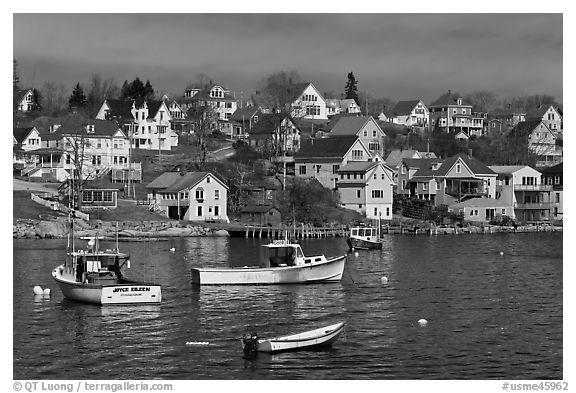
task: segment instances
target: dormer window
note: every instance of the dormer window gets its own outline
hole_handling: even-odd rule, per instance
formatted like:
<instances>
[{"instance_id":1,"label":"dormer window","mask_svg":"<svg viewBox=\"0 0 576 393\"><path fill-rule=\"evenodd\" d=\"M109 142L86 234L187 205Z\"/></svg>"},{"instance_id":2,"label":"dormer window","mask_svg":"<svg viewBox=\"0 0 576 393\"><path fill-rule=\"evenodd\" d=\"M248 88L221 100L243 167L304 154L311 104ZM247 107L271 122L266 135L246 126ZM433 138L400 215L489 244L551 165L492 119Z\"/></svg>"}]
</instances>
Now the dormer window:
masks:
<instances>
[{"instance_id":1,"label":"dormer window","mask_svg":"<svg viewBox=\"0 0 576 393\"><path fill-rule=\"evenodd\" d=\"M87 131L87 133L92 134L94 133L94 125L87 125L86 129Z\"/></svg>"},{"instance_id":2,"label":"dormer window","mask_svg":"<svg viewBox=\"0 0 576 393\"><path fill-rule=\"evenodd\" d=\"M457 101L457 105L462 105L462 98L458 98Z\"/></svg>"}]
</instances>

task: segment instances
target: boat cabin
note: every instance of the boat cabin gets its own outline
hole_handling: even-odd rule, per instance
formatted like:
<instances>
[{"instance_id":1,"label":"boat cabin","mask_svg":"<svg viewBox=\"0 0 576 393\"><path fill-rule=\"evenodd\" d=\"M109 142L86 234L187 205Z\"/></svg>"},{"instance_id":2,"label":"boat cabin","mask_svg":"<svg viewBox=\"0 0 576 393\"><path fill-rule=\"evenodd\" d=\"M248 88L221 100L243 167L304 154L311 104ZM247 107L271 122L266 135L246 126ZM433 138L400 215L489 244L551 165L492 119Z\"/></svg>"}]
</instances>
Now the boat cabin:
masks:
<instances>
[{"instance_id":1,"label":"boat cabin","mask_svg":"<svg viewBox=\"0 0 576 393\"><path fill-rule=\"evenodd\" d=\"M362 238L369 238L374 237L376 240L378 237L378 230L377 228L367 227L355 227L351 229L351 237Z\"/></svg>"},{"instance_id":2,"label":"boat cabin","mask_svg":"<svg viewBox=\"0 0 576 393\"><path fill-rule=\"evenodd\" d=\"M305 257L299 244L291 243L285 240L276 240L271 243L261 247L259 266L265 268L300 266L314 262L319 262L323 260L322 256L309 257Z\"/></svg>"},{"instance_id":3,"label":"boat cabin","mask_svg":"<svg viewBox=\"0 0 576 393\"><path fill-rule=\"evenodd\" d=\"M128 262L129 255L110 251L94 253L94 252L80 250L72 254L73 264L76 269L76 281L80 282L98 284L110 284L115 283L121 278L121 267Z\"/></svg>"}]
</instances>

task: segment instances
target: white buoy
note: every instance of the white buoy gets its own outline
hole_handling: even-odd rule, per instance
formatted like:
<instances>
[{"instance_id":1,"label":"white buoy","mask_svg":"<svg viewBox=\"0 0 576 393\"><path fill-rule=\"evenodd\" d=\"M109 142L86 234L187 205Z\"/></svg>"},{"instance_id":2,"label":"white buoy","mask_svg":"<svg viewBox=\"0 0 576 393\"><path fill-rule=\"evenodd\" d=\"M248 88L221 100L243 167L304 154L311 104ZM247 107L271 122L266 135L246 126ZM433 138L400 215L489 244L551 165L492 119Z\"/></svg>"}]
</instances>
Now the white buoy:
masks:
<instances>
[{"instance_id":1,"label":"white buoy","mask_svg":"<svg viewBox=\"0 0 576 393\"><path fill-rule=\"evenodd\" d=\"M43 291L43 295L46 296L50 296L51 291L50 288L45 288Z\"/></svg>"},{"instance_id":2,"label":"white buoy","mask_svg":"<svg viewBox=\"0 0 576 393\"><path fill-rule=\"evenodd\" d=\"M170 249L171 252L175 252L175 248L174 247Z\"/></svg>"},{"instance_id":3,"label":"white buoy","mask_svg":"<svg viewBox=\"0 0 576 393\"><path fill-rule=\"evenodd\" d=\"M35 295L43 295L43 289L39 286L34 286L33 291Z\"/></svg>"},{"instance_id":4,"label":"white buoy","mask_svg":"<svg viewBox=\"0 0 576 393\"><path fill-rule=\"evenodd\" d=\"M388 283L388 278L386 276L382 276L384 277L381 277L381 282L384 284Z\"/></svg>"},{"instance_id":5,"label":"white buoy","mask_svg":"<svg viewBox=\"0 0 576 393\"><path fill-rule=\"evenodd\" d=\"M352 252L355 251L354 247L352 247L351 250Z\"/></svg>"},{"instance_id":6,"label":"white buoy","mask_svg":"<svg viewBox=\"0 0 576 393\"><path fill-rule=\"evenodd\" d=\"M504 255L504 252L501 251L500 254L501 256Z\"/></svg>"},{"instance_id":7,"label":"white buoy","mask_svg":"<svg viewBox=\"0 0 576 393\"><path fill-rule=\"evenodd\" d=\"M422 327L427 325L428 321L425 319L419 319L418 322L419 326L421 326Z\"/></svg>"},{"instance_id":8,"label":"white buoy","mask_svg":"<svg viewBox=\"0 0 576 393\"><path fill-rule=\"evenodd\" d=\"M358 255L358 252L355 252L354 255L356 257L358 257L359 253Z\"/></svg>"}]
</instances>

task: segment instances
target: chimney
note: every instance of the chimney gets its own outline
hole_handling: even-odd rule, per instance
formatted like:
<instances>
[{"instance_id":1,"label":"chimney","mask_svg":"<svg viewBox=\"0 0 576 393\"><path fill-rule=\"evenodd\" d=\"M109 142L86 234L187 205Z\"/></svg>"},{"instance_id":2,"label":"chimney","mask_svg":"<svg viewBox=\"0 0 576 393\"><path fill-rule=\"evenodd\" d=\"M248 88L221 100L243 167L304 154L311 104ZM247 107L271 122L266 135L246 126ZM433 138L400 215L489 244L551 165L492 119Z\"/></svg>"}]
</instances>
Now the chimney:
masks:
<instances>
[{"instance_id":1,"label":"chimney","mask_svg":"<svg viewBox=\"0 0 576 393\"><path fill-rule=\"evenodd\" d=\"M471 158L472 158L472 152L473 150L472 149L468 149L468 157Z\"/></svg>"}]
</instances>

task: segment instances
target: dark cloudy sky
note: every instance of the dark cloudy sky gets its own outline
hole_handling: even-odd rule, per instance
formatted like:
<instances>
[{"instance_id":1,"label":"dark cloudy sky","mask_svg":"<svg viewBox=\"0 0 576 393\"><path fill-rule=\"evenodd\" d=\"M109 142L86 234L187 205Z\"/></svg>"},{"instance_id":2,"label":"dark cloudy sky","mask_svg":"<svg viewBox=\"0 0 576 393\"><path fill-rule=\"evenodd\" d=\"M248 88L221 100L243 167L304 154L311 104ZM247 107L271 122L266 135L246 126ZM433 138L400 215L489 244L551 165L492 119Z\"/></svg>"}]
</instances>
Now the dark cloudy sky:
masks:
<instances>
[{"instance_id":1,"label":"dark cloudy sky","mask_svg":"<svg viewBox=\"0 0 576 393\"><path fill-rule=\"evenodd\" d=\"M421 98L428 103L449 89L465 94L474 90L490 90L502 96L526 94L550 94L562 103L563 41L562 14L132 14L13 14L13 49L23 84L39 87L43 82L52 81L72 86L76 81L87 83L94 72L119 83L137 77L150 80L155 89L171 93L181 93L187 82L196 80L198 74L203 73L237 93L254 91L258 81L269 74L283 70L297 70L304 80L311 81L322 91L343 91L348 71L353 71L359 82L359 90L375 97L388 97L396 100Z\"/></svg>"}]
</instances>

